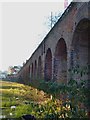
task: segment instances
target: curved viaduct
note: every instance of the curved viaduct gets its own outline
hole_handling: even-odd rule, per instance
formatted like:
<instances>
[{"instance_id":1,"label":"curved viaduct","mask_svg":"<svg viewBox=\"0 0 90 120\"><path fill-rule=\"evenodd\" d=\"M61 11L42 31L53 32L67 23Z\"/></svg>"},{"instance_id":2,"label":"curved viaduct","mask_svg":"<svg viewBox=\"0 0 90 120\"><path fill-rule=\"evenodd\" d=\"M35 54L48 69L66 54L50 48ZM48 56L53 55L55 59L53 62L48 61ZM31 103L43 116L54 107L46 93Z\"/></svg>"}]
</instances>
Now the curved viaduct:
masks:
<instances>
[{"instance_id":1,"label":"curved viaduct","mask_svg":"<svg viewBox=\"0 0 90 120\"><path fill-rule=\"evenodd\" d=\"M77 79L77 80L81 79L80 76L81 75L76 75L70 76L69 71L71 69L76 66L85 66L89 64L89 56L88 52L90 47L89 45L90 33L90 2L80 2L76 3L72 2L65 11L58 21L46 36L44 39L32 55L26 63L19 72L18 75L19 82L26 83L26 84L31 82L32 81L37 80L41 80L43 79L47 81L52 80L59 82L67 83L68 81L71 77ZM88 78L86 74L84 78Z\"/></svg>"}]
</instances>

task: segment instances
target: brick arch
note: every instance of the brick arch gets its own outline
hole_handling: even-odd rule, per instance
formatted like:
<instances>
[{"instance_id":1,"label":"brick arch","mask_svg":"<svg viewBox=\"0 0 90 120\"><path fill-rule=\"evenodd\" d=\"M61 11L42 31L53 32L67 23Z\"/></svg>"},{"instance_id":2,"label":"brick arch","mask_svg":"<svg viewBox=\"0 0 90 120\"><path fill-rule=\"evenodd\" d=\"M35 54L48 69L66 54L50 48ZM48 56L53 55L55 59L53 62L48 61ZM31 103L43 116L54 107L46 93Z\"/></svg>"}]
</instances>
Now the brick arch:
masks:
<instances>
[{"instance_id":1,"label":"brick arch","mask_svg":"<svg viewBox=\"0 0 90 120\"><path fill-rule=\"evenodd\" d=\"M28 68L29 76L30 74L30 64Z\"/></svg>"},{"instance_id":2,"label":"brick arch","mask_svg":"<svg viewBox=\"0 0 90 120\"><path fill-rule=\"evenodd\" d=\"M54 60L54 78L53 76L54 80L57 80L58 82L62 82L66 83L67 81L67 49L65 41L62 37L58 42L55 49Z\"/></svg>"},{"instance_id":3,"label":"brick arch","mask_svg":"<svg viewBox=\"0 0 90 120\"><path fill-rule=\"evenodd\" d=\"M37 76L40 80L42 77L42 63L41 56L39 56L38 61L38 72Z\"/></svg>"},{"instance_id":4,"label":"brick arch","mask_svg":"<svg viewBox=\"0 0 90 120\"><path fill-rule=\"evenodd\" d=\"M45 80L48 81L52 79L52 56L51 49L49 47L46 53L45 60Z\"/></svg>"},{"instance_id":5,"label":"brick arch","mask_svg":"<svg viewBox=\"0 0 90 120\"><path fill-rule=\"evenodd\" d=\"M30 64L28 67L28 79L30 79L30 70L31 72L30 68Z\"/></svg>"},{"instance_id":6,"label":"brick arch","mask_svg":"<svg viewBox=\"0 0 90 120\"><path fill-rule=\"evenodd\" d=\"M30 64L30 77L31 79L32 69L32 64Z\"/></svg>"},{"instance_id":7,"label":"brick arch","mask_svg":"<svg viewBox=\"0 0 90 120\"><path fill-rule=\"evenodd\" d=\"M34 70L35 74L34 72L35 78L37 78L37 61L35 60Z\"/></svg>"},{"instance_id":8,"label":"brick arch","mask_svg":"<svg viewBox=\"0 0 90 120\"><path fill-rule=\"evenodd\" d=\"M27 66L26 71L26 77L27 83L29 81L30 77L30 66L31 65Z\"/></svg>"},{"instance_id":9,"label":"brick arch","mask_svg":"<svg viewBox=\"0 0 90 120\"><path fill-rule=\"evenodd\" d=\"M31 69L31 78L33 78L34 74L34 69L33 64L32 62Z\"/></svg>"},{"instance_id":10,"label":"brick arch","mask_svg":"<svg viewBox=\"0 0 90 120\"><path fill-rule=\"evenodd\" d=\"M88 59L89 55L88 52L90 49L89 43L90 37L89 38L90 34L90 20L86 19L82 19L77 25L74 32L72 41L71 50L71 68L78 67L82 68L83 67L88 65L89 63L90 65L89 61L89 57ZM82 79L88 79L88 76L86 75L85 74L82 78L80 74L74 74L72 77L77 80Z\"/></svg>"}]
</instances>

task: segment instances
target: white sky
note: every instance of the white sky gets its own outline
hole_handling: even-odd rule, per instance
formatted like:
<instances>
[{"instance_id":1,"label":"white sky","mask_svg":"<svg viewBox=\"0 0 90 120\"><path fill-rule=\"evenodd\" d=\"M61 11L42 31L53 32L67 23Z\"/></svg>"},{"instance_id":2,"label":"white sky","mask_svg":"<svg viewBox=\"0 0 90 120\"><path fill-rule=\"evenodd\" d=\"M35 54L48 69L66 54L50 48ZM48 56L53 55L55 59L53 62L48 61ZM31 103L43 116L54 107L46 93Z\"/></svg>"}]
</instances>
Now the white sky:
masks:
<instances>
[{"instance_id":1,"label":"white sky","mask_svg":"<svg viewBox=\"0 0 90 120\"><path fill-rule=\"evenodd\" d=\"M10 0L7 2L0 2L0 70L7 70L9 66L19 65L23 65L21 64L27 60L25 59L29 59L31 55L38 46L39 44L47 34L48 30L47 26L44 23L46 22L46 18L49 16L51 11L55 13L55 12L60 11L60 12L63 11L64 7L64 3L63 3L64 0L61 1L63 2L54 2L56 1L51 0L48 2L34 2L36 1L32 2L15 2L12 0L14 2L10 2ZM72 0L68 0L69 2Z\"/></svg>"}]
</instances>

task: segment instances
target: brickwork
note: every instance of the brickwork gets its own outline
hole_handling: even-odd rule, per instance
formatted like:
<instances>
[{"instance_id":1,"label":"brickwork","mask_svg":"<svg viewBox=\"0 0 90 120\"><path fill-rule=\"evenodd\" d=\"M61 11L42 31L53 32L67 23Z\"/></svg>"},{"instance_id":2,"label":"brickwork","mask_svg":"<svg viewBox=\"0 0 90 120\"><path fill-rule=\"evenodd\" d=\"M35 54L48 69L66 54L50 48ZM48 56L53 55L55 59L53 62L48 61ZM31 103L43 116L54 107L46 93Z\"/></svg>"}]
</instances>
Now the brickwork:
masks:
<instances>
[{"instance_id":1,"label":"brickwork","mask_svg":"<svg viewBox=\"0 0 90 120\"><path fill-rule=\"evenodd\" d=\"M88 60L88 44L89 40L88 36L90 35L90 13L89 15L90 7L90 2L86 3L82 2L77 2L79 3L71 3L64 13L58 21L46 36L44 39L32 55L20 71L17 76L18 76L18 80L19 80L23 83L29 83L29 82L37 79L39 80L43 79L44 80L55 80L59 82L64 82L64 83L68 82L70 78L76 79L78 80L82 78L78 75L71 76L68 71L69 69L79 65L80 67L85 66L88 64L90 64ZM87 76L84 76L82 79L87 79ZM30 69L29 67L30 65Z\"/></svg>"},{"instance_id":2,"label":"brickwork","mask_svg":"<svg viewBox=\"0 0 90 120\"><path fill-rule=\"evenodd\" d=\"M35 59L35 64L34 71L35 79L37 79L37 61Z\"/></svg>"},{"instance_id":3,"label":"brickwork","mask_svg":"<svg viewBox=\"0 0 90 120\"><path fill-rule=\"evenodd\" d=\"M33 67L33 63L32 62L31 71L31 78L33 79L34 74L33 70L34 71Z\"/></svg>"}]
</instances>

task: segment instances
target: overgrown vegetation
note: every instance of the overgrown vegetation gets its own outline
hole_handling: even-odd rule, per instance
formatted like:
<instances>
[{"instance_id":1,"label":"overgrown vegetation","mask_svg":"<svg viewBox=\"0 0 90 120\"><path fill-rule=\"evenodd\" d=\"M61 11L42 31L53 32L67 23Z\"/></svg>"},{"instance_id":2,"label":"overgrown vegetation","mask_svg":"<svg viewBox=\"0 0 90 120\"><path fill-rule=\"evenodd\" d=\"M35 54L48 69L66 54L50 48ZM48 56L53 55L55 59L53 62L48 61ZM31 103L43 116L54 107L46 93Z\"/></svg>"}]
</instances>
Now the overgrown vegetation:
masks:
<instances>
[{"instance_id":1,"label":"overgrown vegetation","mask_svg":"<svg viewBox=\"0 0 90 120\"><path fill-rule=\"evenodd\" d=\"M88 118L88 114L89 100L88 96L89 96L90 91L88 88L85 80L80 80L79 82L71 79L67 84L64 84L58 83L54 81L47 81L49 82L41 81L39 84L38 89L37 89L33 87L21 84L9 82L2 82L2 90L1 88L2 94L2 113L7 116L5 117L19 118L23 115L28 114L34 115L37 118L42 118L47 120L47 119L51 120L51 119L55 120L61 118ZM77 74L80 74L82 78L84 76L82 75L88 74L87 67L85 70L78 67L74 69L73 69L72 73ZM31 85L35 86L34 84ZM78 73L77 72L78 70ZM85 72L82 72L83 71Z\"/></svg>"}]
</instances>

